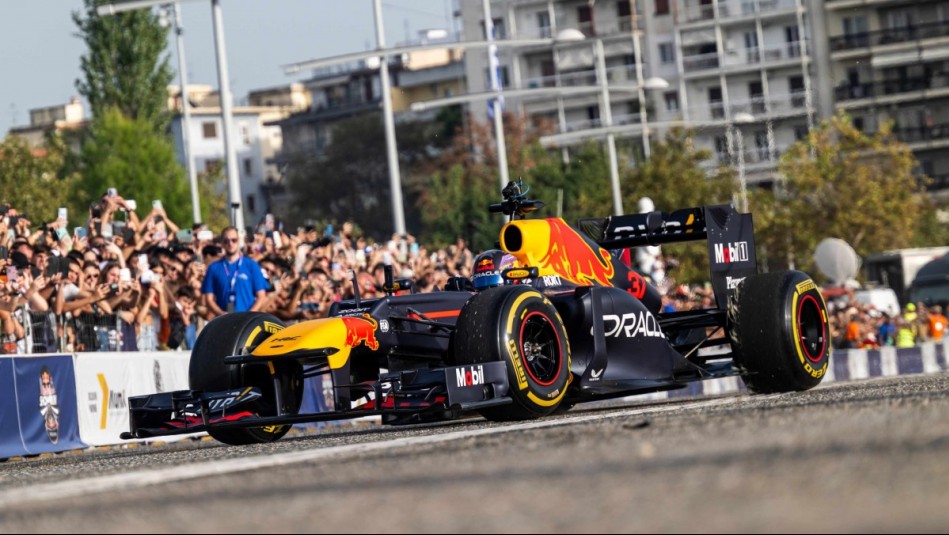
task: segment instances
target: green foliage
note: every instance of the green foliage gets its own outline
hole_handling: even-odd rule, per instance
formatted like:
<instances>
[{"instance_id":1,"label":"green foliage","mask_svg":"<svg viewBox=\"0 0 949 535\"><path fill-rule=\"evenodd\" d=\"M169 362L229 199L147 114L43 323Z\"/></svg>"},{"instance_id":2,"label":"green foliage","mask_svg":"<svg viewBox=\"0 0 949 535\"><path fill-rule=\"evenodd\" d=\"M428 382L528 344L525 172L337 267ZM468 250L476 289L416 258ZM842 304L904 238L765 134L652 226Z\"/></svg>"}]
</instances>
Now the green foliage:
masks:
<instances>
[{"instance_id":1,"label":"green foliage","mask_svg":"<svg viewBox=\"0 0 949 535\"><path fill-rule=\"evenodd\" d=\"M913 171L917 163L910 149L892 135L891 124L885 124L871 136L857 129L845 113L840 112L811 131L808 136L791 147L781 159L779 169L786 180L773 192L756 192L751 198L759 246L766 251L765 260L772 271L794 263L796 267L817 275L813 260L813 251L821 239L835 236L847 242L863 257L878 251L918 245L920 238L933 231L934 210L922 184Z\"/></svg>"},{"instance_id":2,"label":"green foliage","mask_svg":"<svg viewBox=\"0 0 949 535\"><path fill-rule=\"evenodd\" d=\"M93 116L98 118L107 108L117 108L128 117L141 120L154 132L165 133L169 119L167 108L167 87L173 78L165 51L169 29L162 27L157 14L151 10L145 9L124 12L111 16L98 16L95 8L104 0L84 0L85 13L73 12L73 19L79 30L79 36L86 42L88 50L81 58L81 67L84 78L76 80L77 91L89 101Z\"/></svg>"},{"instance_id":3,"label":"green foliage","mask_svg":"<svg viewBox=\"0 0 949 535\"><path fill-rule=\"evenodd\" d=\"M208 229L218 232L230 224L225 176L223 163L217 162L206 172L198 174L198 193L200 200L200 206L202 222L206 224ZM190 183L188 191L190 195Z\"/></svg>"},{"instance_id":4,"label":"green foliage","mask_svg":"<svg viewBox=\"0 0 949 535\"><path fill-rule=\"evenodd\" d=\"M488 204L500 201L494 177L469 172L461 165L452 165L445 173L436 173L428 178L427 189L421 194L421 201L425 207L421 212L422 220L425 230L422 236L422 241L432 246L443 247L454 242L459 237L464 237L472 250L481 250L493 247L498 238L498 231L502 222L499 215L488 213Z\"/></svg>"},{"instance_id":5,"label":"green foliage","mask_svg":"<svg viewBox=\"0 0 949 535\"><path fill-rule=\"evenodd\" d=\"M693 132L682 128L672 128L663 140L653 144L650 158L639 167L630 170L624 181L624 210L628 213L637 213L640 198L647 197L652 200L656 210L669 212L679 209L715 204L728 204L738 187L734 172L727 168L718 168L711 177L702 165L712 157L710 151L697 149L692 142ZM694 283L706 281L709 276L708 251L706 242L688 242L680 244L663 245L663 254L674 256L680 264L667 272L667 276L674 278L680 283Z\"/></svg>"},{"instance_id":6,"label":"green foliage","mask_svg":"<svg viewBox=\"0 0 949 535\"><path fill-rule=\"evenodd\" d=\"M84 169L79 200L86 208L110 187L116 187L120 195L138 200L138 215L145 215L151 208L151 200L160 199L168 215L181 226L191 223L192 215L189 188L185 172L176 159L172 144L167 138L152 131L144 119L130 119L123 116L117 109L108 109L96 119L82 147L81 158Z\"/></svg>"},{"instance_id":7,"label":"green foliage","mask_svg":"<svg viewBox=\"0 0 949 535\"><path fill-rule=\"evenodd\" d=\"M41 149L31 150L28 144L19 136L8 136L0 145L0 202L8 202L22 214L28 215L34 228L38 228L41 223L55 220L58 207L68 207L71 222L78 224L83 224L85 211L77 211L78 205L68 202L69 194L75 190L79 179L75 174L62 175L61 173L68 150L60 136L53 136L48 139L47 146Z\"/></svg>"}]
</instances>

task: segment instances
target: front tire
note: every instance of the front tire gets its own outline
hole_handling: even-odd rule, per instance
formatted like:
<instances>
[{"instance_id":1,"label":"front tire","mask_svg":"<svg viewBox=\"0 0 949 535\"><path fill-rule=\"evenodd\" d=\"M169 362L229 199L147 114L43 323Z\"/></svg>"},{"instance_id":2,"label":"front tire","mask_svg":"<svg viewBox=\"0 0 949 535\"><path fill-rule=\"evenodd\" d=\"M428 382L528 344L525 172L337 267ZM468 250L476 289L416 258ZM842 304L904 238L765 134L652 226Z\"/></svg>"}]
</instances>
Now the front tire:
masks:
<instances>
[{"instance_id":1,"label":"front tire","mask_svg":"<svg viewBox=\"0 0 949 535\"><path fill-rule=\"evenodd\" d=\"M189 385L192 390L217 391L250 386L259 388L263 394L261 398L249 404L247 409L259 416L276 416L277 410L276 403L280 403L283 414L297 414L302 400L303 389L302 368L297 361L275 362L272 371L268 365L228 365L223 362L224 357L250 351L271 335L286 326L281 320L270 314L251 312L230 313L214 319L205 326L196 341L189 365ZM232 445L242 445L273 442L285 435L293 425L265 426L267 427L217 430L209 430L208 434L220 442ZM274 384L275 377L279 383L282 396L277 401Z\"/></svg>"},{"instance_id":2,"label":"front tire","mask_svg":"<svg viewBox=\"0 0 949 535\"><path fill-rule=\"evenodd\" d=\"M481 414L488 419L500 421L534 419L554 412L563 399L570 381L569 346L563 322L553 305L541 294L530 287L514 285L490 289L472 297L463 308L458 320L453 342L454 362L459 365L499 361L506 362L510 387L509 394L513 400L512 404L482 409Z\"/></svg>"},{"instance_id":3,"label":"front tire","mask_svg":"<svg viewBox=\"0 0 949 535\"><path fill-rule=\"evenodd\" d=\"M734 360L748 389L756 393L774 393L807 390L818 385L826 372L831 352L828 316L823 298L812 279L800 271L784 271L746 277L738 286L728 303L729 334L734 354Z\"/></svg>"}]
</instances>

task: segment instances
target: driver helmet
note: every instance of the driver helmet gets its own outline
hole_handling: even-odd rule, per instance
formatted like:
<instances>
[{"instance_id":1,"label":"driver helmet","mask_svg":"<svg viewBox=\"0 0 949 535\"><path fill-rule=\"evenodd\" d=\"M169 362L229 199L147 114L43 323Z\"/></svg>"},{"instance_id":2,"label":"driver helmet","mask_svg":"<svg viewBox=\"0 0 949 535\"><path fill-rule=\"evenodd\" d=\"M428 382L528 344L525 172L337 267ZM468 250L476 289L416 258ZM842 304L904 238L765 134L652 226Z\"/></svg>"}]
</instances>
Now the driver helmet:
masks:
<instances>
[{"instance_id":1,"label":"driver helmet","mask_svg":"<svg viewBox=\"0 0 949 535\"><path fill-rule=\"evenodd\" d=\"M472 272L472 281L476 290L479 291L498 286L503 285L502 271L515 265L515 260L514 256L499 249L491 249L481 253L475 257Z\"/></svg>"}]
</instances>

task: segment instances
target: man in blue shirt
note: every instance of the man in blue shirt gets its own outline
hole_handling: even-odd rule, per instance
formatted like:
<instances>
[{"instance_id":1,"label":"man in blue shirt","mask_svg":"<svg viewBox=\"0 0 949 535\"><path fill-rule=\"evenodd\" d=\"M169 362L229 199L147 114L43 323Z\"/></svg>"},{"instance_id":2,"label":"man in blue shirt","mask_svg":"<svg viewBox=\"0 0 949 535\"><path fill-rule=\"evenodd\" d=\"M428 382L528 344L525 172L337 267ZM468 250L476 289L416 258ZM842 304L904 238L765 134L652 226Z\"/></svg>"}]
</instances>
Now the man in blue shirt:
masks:
<instances>
[{"instance_id":1,"label":"man in blue shirt","mask_svg":"<svg viewBox=\"0 0 949 535\"><path fill-rule=\"evenodd\" d=\"M228 312L257 311L264 302L268 285L257 262L241 253L240 239L237 228L230 226L222 230L222 244L224 251L224 256L208 266L201 290L206 306L216 316L222 315Z\"/></svg>"}]
</instances>

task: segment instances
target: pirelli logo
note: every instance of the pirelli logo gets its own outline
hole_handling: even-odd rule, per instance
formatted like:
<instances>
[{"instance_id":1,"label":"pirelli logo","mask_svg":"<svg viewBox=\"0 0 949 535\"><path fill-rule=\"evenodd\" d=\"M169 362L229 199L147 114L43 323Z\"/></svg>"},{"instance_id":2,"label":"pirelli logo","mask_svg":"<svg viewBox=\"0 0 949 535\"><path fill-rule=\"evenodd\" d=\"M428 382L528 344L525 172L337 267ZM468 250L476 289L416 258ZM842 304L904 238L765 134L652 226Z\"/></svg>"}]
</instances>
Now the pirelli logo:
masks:
<instances>
[{"instance_id":1,"label":"pirelli logo","mask_svg":"<svg viewBox=\"0 0 949 535\"><path fill-rule=\"evenodd\" d=\"M264 330L269 333L273 334L283 329L284 327L276 323L265 321L264 324Z\"/></svg>"},{"instance_id":2,"label":"pirelli logo","mask_svg":"<svg viewBox=\"0 0 949 535\"><path fill-rule=\"evenodd\" d=\"M808 280L800 283L796 285L797 291L802 294L810 290L817 289L816 285L812 279L808 279Z\"/></svg>"}]
</instances>

